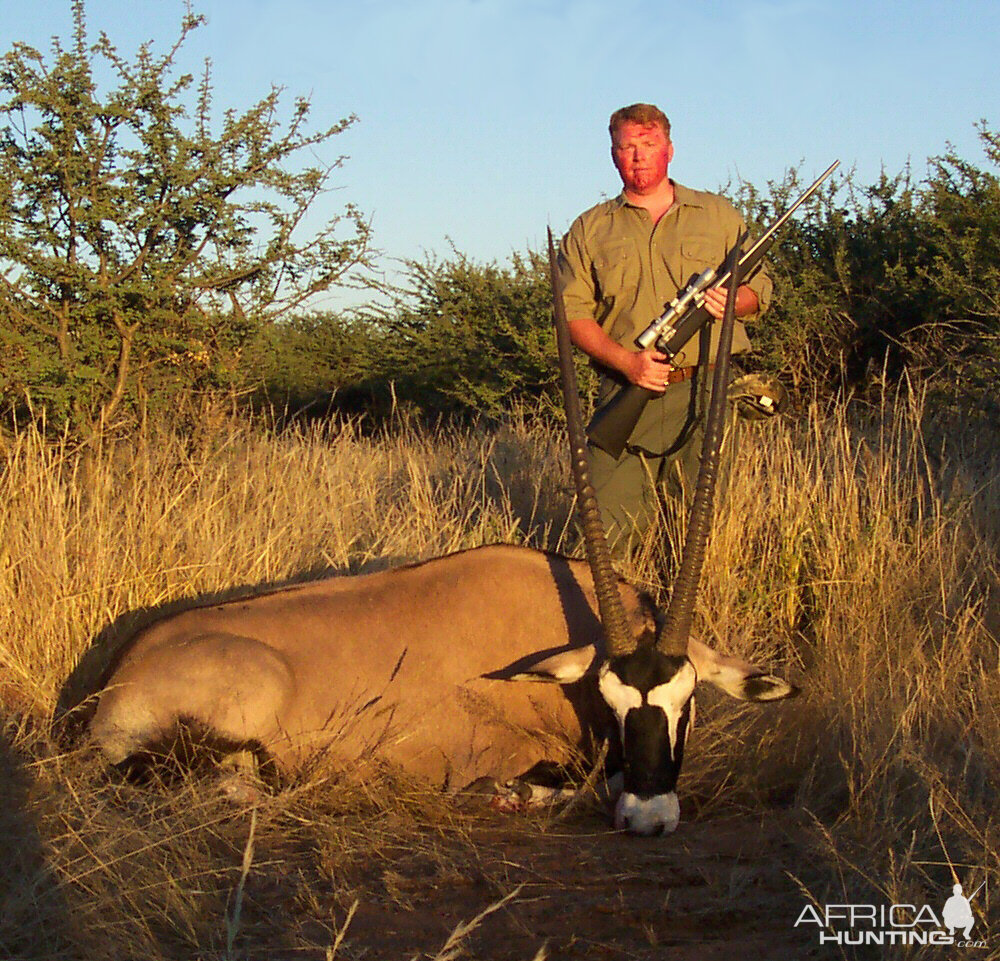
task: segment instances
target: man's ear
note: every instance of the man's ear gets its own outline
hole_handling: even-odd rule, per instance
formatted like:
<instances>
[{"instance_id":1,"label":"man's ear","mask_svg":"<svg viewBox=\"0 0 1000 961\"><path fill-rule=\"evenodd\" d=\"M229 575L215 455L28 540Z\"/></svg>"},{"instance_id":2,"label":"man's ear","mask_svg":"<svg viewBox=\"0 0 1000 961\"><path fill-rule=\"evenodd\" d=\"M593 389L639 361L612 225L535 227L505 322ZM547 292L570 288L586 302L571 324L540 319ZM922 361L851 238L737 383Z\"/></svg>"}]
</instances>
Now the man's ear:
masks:
<instances>
[{"instance_id":1,"label":"man's ear","mask_svg":"<svg viewBox=\"0 0 1000 961\"><path fill-rule=\"evenodd\" d=\"M564 684L572 683L589 674L596 674L601 663L592 644L552 654L535 654L521 659L500 670L481 675L485 678L498 680L548 682Z\"/></svg>"},{"instance_id":2,"label":"man's ear","mask_svg":"<svg viewBox=\"0 0 1000 961\"><path fill-rule=\"evenodd\" d=\"M706 681L733 697L745 701L762 702L789 698L799 693L799 689L782 678L766 673L761 669L739 658L720 654L701 642L691 638L688 645L688 656L694 665L700 681Z\"/></svg>"}]
</instances>

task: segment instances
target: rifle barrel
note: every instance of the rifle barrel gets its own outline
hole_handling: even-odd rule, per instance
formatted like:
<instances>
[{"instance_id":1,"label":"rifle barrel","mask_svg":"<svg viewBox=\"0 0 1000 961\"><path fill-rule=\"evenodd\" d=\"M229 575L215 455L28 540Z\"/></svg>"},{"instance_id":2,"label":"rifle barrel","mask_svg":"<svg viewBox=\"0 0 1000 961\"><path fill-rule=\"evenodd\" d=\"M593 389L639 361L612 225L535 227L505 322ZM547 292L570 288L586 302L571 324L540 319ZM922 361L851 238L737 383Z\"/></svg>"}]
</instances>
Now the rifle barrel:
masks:
<instances>
[{"instance_id":1,"label":"rifle barrel","mask_svg":"<svg viewBox=\"0 0 1000 961\"><path fill-rule=\"evenodd\" d=\"M784 225L792 215L819 187L839 165L839 159L833 162L813 183L761 236L743 255L740 260L740 266L744 282L748 279L746 275L746 270L752 270L756 264L754 258L759 259L764 250L769 246L772 238ZM730 276L730 271L726 271L717 281L715 286L720 287L727 283Z\"/></svg>"}]
</instances>

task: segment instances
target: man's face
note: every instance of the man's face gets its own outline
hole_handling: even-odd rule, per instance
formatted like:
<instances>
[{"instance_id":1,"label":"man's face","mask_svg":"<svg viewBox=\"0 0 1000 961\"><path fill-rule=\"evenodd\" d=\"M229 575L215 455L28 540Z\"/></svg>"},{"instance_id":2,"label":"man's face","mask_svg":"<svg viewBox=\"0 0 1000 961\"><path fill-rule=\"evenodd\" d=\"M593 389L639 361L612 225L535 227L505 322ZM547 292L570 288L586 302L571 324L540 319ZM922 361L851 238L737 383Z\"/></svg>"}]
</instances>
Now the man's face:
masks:
<instances>
[{"instance_id":1,"label":"man's face","mask_svg":"<svg viewBox=\"0 0 1000 961\"><path fill-rule=\"evenodd\" d=\"M662 128L657 124L644 125L632 122L623 122L615 132L612 145L612 158L627 191L640 195L650 193L658 187L667 176L668 166L673 156L673 146Z\"/></svg>"}]
</instances>

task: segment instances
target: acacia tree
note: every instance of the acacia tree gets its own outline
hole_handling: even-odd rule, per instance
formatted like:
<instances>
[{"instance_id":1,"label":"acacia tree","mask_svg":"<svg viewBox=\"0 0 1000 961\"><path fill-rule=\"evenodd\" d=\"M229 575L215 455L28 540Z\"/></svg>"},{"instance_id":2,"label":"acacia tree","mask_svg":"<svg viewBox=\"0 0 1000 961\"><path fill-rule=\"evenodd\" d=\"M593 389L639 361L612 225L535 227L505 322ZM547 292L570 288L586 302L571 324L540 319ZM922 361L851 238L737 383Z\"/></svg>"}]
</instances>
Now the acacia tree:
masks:
<instances>
[{"instance_id":1,"label":"acacia tree","mask_svg":"<svg viewBox=\"0 0 1000 961\"><path fill-rule=\"evenodd\" d=\"M17 43L0 60L0 369L5 409L42 408L49 416L84 428L124 421L145 399L158 396L173 403L178 386L208 387L230 372L246 335L341 280L351 267L366 262L368 225L351 204L303 238L303 220L343 158L322 166L297 162L354 122L354 116L310 133L308 99L285 108L278 87L249 109L213 115L210 63L199 80L177 70L183 42L203 19L187 12L174 45L161 56L143 44L131 62L121 57L104 32L93 45L87 39L84 0L73 0L73 44L68 50L54 39L49 60L27 44ZM97 77L111 76L108 92L100 93Z\"/></svg>"}]
</instances>

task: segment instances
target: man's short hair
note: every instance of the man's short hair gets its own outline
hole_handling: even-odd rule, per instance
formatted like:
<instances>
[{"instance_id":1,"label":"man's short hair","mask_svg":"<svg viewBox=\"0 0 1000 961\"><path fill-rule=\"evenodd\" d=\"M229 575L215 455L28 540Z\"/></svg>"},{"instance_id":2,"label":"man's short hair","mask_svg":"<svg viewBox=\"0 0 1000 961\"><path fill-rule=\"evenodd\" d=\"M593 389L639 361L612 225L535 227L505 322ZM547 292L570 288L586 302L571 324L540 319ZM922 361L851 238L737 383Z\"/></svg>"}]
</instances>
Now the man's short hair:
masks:
<instances>
[{"instance_id":1,"label":"man's short hair","mask_svg":"<svg viewBox=\"0 0 1000 961\"><path fill-rule=\"evenodd\" d=\"M646 126L655 124L660 126L669 140L671 129L669 118L655 105L645 103L637 103L616 110L610 117L609 128L609 133L613 141L618 128L624 123L630 122Z\"/></svg>"}]
</instances>

